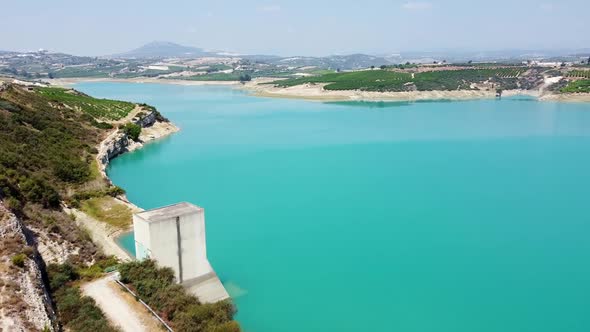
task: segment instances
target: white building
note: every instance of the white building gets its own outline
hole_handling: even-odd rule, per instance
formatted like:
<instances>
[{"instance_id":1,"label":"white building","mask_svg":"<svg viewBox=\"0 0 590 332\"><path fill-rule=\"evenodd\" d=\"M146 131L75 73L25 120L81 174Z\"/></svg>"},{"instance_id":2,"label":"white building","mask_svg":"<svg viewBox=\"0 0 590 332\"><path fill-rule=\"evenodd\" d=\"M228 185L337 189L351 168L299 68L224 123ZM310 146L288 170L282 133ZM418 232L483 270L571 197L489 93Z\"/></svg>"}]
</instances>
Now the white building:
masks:
<instances>
[{"instance_id":1,"label":"white building","mask_svg":"<svg viewBox=\"0 0 590 332\"><path fill-rule=\"evenodd\" d=\"M185 202L150 210L134 214L133 219L136 254L137 259L153 259L161 266L171 268L174 272L177 281L185 286L203 302L215 302L228 298L229 296L209 263L207 256L204 209L189 203Z\"/></svg>"},{"instance_id":2,"label":"white building","mask_svg":"<svg viewBox=\"0 0 590 332\"><path fill-rule=\"evenodd\" d=\"M165 71L169 70L169 66L163 65L149 65L148 67L142 67L146 69L153 70Z\"/></svg>"}]
</instances>

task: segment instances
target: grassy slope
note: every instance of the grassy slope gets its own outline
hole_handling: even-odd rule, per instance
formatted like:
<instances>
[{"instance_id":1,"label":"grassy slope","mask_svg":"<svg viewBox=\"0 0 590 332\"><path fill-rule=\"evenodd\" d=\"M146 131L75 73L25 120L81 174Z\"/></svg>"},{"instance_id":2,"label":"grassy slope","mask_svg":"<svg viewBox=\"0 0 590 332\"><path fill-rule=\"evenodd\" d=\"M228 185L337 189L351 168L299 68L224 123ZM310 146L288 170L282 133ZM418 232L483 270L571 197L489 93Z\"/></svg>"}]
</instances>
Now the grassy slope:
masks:
<instances>
[{"instance_id":1,"label":"grassy slope","mask_svg":"<svg viewBox=\"0 0 590 332\"><path fill-rule=\"evenodd\" d=\"M81 202L81 210L98 220L105 222L112 226L122 229L130 226L132 219L132 211L125 205L111 197L107 196L100 197L94 197Z\"/></svg>"}]
</instances>

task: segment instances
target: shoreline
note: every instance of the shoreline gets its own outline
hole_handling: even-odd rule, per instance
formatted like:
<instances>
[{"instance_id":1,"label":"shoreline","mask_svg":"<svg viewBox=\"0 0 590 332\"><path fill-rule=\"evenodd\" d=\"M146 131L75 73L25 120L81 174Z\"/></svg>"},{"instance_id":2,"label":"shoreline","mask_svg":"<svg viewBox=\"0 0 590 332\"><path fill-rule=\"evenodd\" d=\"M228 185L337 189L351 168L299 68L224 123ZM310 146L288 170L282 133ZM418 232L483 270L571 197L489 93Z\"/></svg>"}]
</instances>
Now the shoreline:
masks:
<instances>
[{"instance_id":1,"label":"shoreline","mask_svg":"<svg viewBox=\"0 0 590 332\"><path fill-rule=\"evenodd\" d=\"M415 101L460 100L494 99L496 95L495 91L475 90L466 90L444 91L440 90L430 91L384 92L353 90L324 90L323 87L327 84L306 84L284 88L263 84L276 80L272 78L257 78L245 84L235 81L195 81L168 79L145 78L124 79L112 78L68 78L45 80L48 84L65 87L78 83L89 82L133 83L146 84L166 84L186 86L203 86L207 85L218 86L227 86L249 92L252 96L272 98L297 99L303 100L325 102L362 101L375 102L411 102ZM501 97L522 96L528 96L536 98L540 101L565 102L590 102L590 93L562 94L544 92L540 90L505 90Z\"/></svg>"},{"instance_id":2,"label":"shoreline","mask_svg":"<svg viewBox=\"0 0 590 332\"><path fill-rule=\"evenodd\" d=\"M97 146L98 152L96 159L99 169L100 177L105 180L112 185L112 181L108 176L106 172L106 168L111 161L120 155L140 149L146 145L157 140L165 138L181 130L171 122L163 122L155 120L151 125L143 127L138 142L130 140L126 135L115 129L106 136ZM127 261L134 258L128 251L117 243L116 239L120 236L128 232L133 230L132 223L129 227L121 228L115 227L97 219L89 215L80 209L69 208L68 211L76 216L76 222L81 226L88 230L94 243L101 247L105 254L115 256L123 261ZM129 209L132 214L145 210L133 203L124 194L112 198Z\"/></svg>"},{"instance_id":3,"label":"shoreline","mask_svg":"<svg viewBox=\"0 0 590 332\"><path fill-rule=\"evenodd\" d=\"M277 98L298 99L311 101L330 102L362 101L373 102L403 102L452 100L457 101L466 100L489 99L497 98L495 92L487 91L468 90L452 91L424 91L402 92L380 92L353 90L323 90L323 85L316 85L314 86L297 87L282 88L253 86L245 87L245 89L251 91L252 95L260 97ZM538 91L530 90L508 90L503 92L502 97L523 96L540 97Z\"/></svg>"}]
</instances>

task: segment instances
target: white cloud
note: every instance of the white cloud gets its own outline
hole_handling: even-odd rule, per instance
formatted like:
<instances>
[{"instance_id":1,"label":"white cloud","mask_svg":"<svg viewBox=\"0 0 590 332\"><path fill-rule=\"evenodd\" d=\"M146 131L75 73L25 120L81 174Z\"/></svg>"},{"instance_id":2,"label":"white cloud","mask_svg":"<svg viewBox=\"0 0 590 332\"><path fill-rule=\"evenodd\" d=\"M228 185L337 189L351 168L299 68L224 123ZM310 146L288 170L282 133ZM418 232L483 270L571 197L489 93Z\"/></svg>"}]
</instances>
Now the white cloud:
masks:
<instances>
[{"instance_id":1,"label":"white cloud","mask_svg":"<svg viewBox=\"0 0 590 332\"><path fill-rule=\"evenodd\" d=\"M281 11L281 9L280 5L274 4L268 4L270 5L266 5L258 7L259 12L260 11L267 12L277 12Z\"/></svg>"},{"instance_id":2,"label":"white cloud","mask_svg":"<svg viewBox=\"0 0 590 332\"><path fill-rule=\"evenodd\" d=\"M429 10L433 8L432 3L426 2L407 2L402 5L403 10L404 9L409 10Z\"/></svg>"}]
</instances>

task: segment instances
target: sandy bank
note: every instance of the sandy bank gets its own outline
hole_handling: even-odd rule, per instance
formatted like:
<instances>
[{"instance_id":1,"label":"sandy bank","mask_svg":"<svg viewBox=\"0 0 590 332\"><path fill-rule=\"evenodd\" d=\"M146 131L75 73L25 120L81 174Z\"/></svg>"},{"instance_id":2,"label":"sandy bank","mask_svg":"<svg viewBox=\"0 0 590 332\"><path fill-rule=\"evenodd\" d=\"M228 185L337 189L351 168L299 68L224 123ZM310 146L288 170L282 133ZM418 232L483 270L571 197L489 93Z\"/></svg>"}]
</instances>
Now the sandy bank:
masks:
<instances>
[{"instance_id":1,"label":"sandy bank","mask_svg":"<svg viewBox=\"0 0 590 332\"><path fill-rule=\"evenodd\" d=\"M335 91L322 89L327 84L305 84L291 87L283 88L265 84L266 80L256 80L245 85L244 89L251 91L254 95L264 97L289 98L323 101L408 101L431 100L460 100L496 98L496 91L471 90L449 91L422 91L400 92L378 92L354 90L341 90ZM526 95L538 97L538 91L524 90L508 90L503 92L503 96Z\"/></svg>"}]
</instances>

